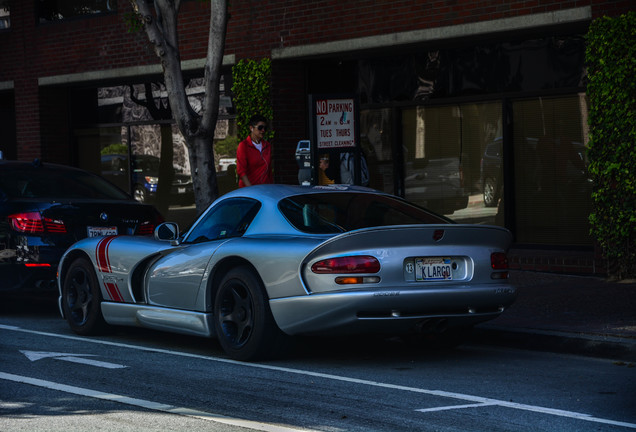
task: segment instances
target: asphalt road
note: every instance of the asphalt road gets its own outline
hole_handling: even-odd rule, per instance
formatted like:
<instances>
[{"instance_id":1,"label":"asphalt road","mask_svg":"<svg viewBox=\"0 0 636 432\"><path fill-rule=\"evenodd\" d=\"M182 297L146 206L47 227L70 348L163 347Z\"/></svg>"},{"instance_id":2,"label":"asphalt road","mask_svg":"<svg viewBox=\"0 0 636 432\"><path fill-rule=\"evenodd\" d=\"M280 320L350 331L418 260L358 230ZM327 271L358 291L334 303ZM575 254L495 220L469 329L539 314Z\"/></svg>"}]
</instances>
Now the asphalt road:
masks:
<instances>
[{"instance_id":1,"label":"asphalt road","mask_svg":"<svg viewBox=\"0 0 636 432\"><path fill-rule=\"evenodd\" d=\"M0 309L0 431L34 430L47 431L107 430L111 431L208 430L223 431L261 430L266 431L614 431L636 430L636 366L608 358L594 358L487 346L471 343L450 351L419 349L396 339L302 339L284 358L264 363L240 363L228 359L214 340L122 327L109 335L89 338L76 336L49 305L36 310L26 302L14 305L4 303Z\"/></svg>"}]
</instances>

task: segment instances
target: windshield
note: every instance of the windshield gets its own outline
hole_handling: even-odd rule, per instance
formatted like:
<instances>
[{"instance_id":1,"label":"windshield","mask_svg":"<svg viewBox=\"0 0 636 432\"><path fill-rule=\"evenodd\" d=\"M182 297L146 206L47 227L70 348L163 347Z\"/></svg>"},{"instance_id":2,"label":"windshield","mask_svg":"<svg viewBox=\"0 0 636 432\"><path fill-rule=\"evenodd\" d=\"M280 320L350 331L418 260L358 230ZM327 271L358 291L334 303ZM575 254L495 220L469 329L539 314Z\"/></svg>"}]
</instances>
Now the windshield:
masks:
<instances>
[{"instance_id":1,"label":"windshield","mask_svg":"<svg viewBox=\"0 0 636 432\"><path fill-rule=\"evenodd\" d=\"M452 221L416 206L396 197L367 193L321 193L294 196L281 200L279 207L281 212L296 229L305 232L318 234L337 233L356 229L380 226L421 224L446 224Z\"/></svg>"},{"instance_id":2,"label":"windshield","mask_svg":"<svg viewBox=\"0 0 636 432\"><path fill-rule=\"evenodd\" d=\"M131 199L126 193L100 177L87 172L62 169L42 168L24 169L19 170L9 169L0 171L0 191L8 197L13 198L77 199Z\"/></svg>"}]
</instances>

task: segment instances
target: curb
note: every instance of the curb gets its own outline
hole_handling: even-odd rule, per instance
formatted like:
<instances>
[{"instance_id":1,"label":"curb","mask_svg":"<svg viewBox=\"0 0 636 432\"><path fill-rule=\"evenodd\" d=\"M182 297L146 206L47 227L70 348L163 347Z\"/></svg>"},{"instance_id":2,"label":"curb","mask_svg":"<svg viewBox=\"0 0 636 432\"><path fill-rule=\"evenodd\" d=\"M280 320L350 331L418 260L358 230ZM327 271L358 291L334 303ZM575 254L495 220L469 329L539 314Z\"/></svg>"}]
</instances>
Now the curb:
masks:
<instances>
[{"instance_id":1,"label":"curb","mask_svg":"<svg viewBox=\"0 0 636 432\"><path fill-rule=\"evenodd\" d=\"M629 362L628 367L636 367L636 339L605 335L596 335L517 328L507 328L485 325L481 325L474 328L470 340L479 344L510 347L521 349L578 355L610 359L616 361Z\"/></svg>"}]
</instances>

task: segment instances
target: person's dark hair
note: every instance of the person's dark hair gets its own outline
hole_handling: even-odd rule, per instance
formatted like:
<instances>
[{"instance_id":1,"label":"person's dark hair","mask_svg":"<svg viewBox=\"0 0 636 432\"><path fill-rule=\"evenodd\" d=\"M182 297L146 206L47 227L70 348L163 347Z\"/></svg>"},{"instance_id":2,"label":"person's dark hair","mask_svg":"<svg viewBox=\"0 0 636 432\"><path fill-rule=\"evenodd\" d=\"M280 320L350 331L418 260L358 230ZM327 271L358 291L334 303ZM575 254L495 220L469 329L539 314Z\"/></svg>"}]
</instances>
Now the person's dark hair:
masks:
<instances>
[{"instance_id":1,"label":"person's dark hair","mask_svg":"<svg viewBox=\"0 0 636 432\"><path fill-rule=\"evenodd\" d=\"M249 126L255 126L260 122L261 122L267 123L267 120L263 115L257 114L251 117L249 121Z\"/></svg>"}]
</instances>

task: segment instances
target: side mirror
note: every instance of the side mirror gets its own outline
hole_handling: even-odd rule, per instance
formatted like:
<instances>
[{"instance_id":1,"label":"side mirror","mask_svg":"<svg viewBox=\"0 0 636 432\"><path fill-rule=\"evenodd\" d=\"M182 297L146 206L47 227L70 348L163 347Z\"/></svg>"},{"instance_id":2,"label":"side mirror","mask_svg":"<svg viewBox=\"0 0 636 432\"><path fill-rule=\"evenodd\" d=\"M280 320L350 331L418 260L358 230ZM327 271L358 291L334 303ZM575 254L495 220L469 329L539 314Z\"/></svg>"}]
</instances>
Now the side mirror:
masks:
<instances>
[{"instance_id":1,"label":"side mirror","mask_svg":"<svg viewBox=\"0 0 636 432\"><path fill-rule=\"evenodd\" d=\"M155 240L176 242L180 234L178 224L173 222L165 222L157 226L154 232L154 236Z\"/></svg>"}]
</instances>

